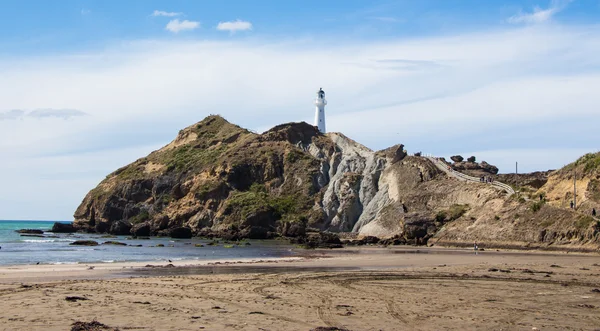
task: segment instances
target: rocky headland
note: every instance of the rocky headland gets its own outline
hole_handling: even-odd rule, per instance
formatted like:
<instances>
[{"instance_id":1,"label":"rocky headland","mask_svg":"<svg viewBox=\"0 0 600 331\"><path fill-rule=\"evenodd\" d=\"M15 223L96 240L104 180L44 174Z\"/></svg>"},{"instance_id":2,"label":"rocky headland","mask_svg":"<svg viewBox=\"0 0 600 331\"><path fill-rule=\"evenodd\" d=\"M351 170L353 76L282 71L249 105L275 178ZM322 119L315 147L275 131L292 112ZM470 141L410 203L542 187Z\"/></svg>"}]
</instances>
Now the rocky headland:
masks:
<instances>
[{"instance_id":1,"label":"rocky headland","mask_svg":"<svg viewBox=\"0 0 600 331\"><path fill-rule=\"evenodd\" d=\"M290 123L277 126L262 134L257 134L230 123L219 116L209 116L202 121L180 131L175 140L162 148L110 174L95 188L88 193L74 214L74 228L81 231L139 236L159 235L186 238L194 236L214 236L228 239L288 237L307 243L324 240L336 245L338 241L325 233L353 233L349 237L359 240L373 236L387 243L442 245L471 245L475 242L488 246L572 249L598 249L600 242L598 222L585 211L565 208L569 189L561 182L570 180L568 170L522 175L497 175L499 169L485 162L476 163L474 158L453 157L452 168L473 176L490 175L514 187L519 193L511 195L485 183L462 182L448 176L426 157L408 155L402 144L380 151L373 151L340 133L321 134L314 126L304 123ZM580 172L582 209L599 205L598 169L587 165L588 172ZM575 167L587 167L578 160Z\"/></svg>"}]
</instances>

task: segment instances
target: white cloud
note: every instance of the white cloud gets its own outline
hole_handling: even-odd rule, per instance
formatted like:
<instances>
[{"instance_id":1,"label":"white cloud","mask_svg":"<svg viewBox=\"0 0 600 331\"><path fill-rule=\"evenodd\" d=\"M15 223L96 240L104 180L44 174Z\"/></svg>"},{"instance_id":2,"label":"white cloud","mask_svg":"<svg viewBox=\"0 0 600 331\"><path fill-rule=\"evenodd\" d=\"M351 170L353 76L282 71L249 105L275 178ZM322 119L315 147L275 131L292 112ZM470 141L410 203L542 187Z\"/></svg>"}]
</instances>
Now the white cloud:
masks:
<instances>
[{"instance_id":1,"label":"white cloud","mask_svg":"<svg viewBox=\"0 0 600 331\"><path fill-rule=\"evenodd\" d=\"M261 129L285 122L313 119L313 97L320 86L326 91L329 104L326 109L329 131L339 131L375 150L403 142L410 152L420 151L442 155L474 150L489 163L497 163L503 171L511 171L513 161L542 170L560 165L576 153L598 150L596 121L600 96L591 86L600 86L600 26L555 27L551 24L459 35L365 42L289 40L285 42L153 41L130 42L94 52L11 57L0 57L0 99L2 103L0 126L0 182L19 189L0 197L0 219L19 214L27 204L37 208L27 208L30 217L41 218L56 214L68 219L85 193L115 168L146 155L150 146L159 146L173 139L179 130L213 113L221 114L234 123L252 129ZM83 109L91 116L76 116L67 121L53 117L40 120L7 120L24 115L9 109L49 109ZM517 152L547 148L559 150L555 159L549 154ZM68 180L68 174L77 174L77 179ZM560 150L571 150L572 154L561 154ZM68 155L56 161L57 154Z\"/></svg>"},{"instance_id":2,"label":"white cloud","mask_svg":"<svg viewBox=\"0 0 600 331\"><path fill-rule=\"evenodd\" d=\"M75 117L83 116L87 115L86 113L78 110L72 109L37 109L27 112L23 110L19 110L15 109L15 110L0 112L0 120L11 120L24 119L25 117L38 118L56 118L67 119Z\"/></svg>"},{"instance_id":3,"label":"white cloud","mask_svg":"<svg viewBox=\"0 0 600 331\"><path fill-rule=\"evenodd\" d=\"M157 10L153 10L155 11L150 15L155 17L159 16L168 17L173 17L182 15L182 13L178 12L169 12Z\"/></svg>"},{"instance_id":4,"label":"white cloud","mask_svg":"<svg viewBox=\"0 0 600 331\"><path fill-rule=\"evenodd\" d=\"M193 30L198 28L200 25L200 23L196 21L190 21L186 20L180 21L179 19L176 19L169 21L165 28L167 30L174 33L177 33L181 31Z\"/></svg>"},{"instance_id":5,"label":"white cloud","mask_svg":"<svg viewBox=\"0 0 600 331\"><path fill-rule=\"evenodd\" d=\"M507 21L512 24L534 24L543 23L551 20L554 15L566 8L566 6L573 0L555 0L551 2L551 6L547 9L542 9L536 6L534 8L532 13L528 13L520 12L515 15L510 17Z\"/></svg>"},{"instance_id":6,"label":"white cloud","mask_svg":"<svg viewBox=\"0 0 600 331\"><path fill-rule=\"evenodd\" d=\"M252 30L252 23L246 21L236 20L237 21L219 22L216 28L220 31L229 31L230 33L234 33L239 31L243 31Z\"/></svg>"}]
</instances>

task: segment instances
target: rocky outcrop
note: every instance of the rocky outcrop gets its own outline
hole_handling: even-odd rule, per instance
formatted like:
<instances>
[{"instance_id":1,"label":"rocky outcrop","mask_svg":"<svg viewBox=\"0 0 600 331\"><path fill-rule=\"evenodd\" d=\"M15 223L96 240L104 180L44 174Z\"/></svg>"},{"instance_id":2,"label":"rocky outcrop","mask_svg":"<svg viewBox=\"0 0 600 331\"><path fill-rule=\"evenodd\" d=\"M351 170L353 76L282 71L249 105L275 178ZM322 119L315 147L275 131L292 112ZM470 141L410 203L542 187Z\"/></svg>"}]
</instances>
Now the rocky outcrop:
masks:
<instances>
[{"instance_id":1,"label":"rocky outcrop","mask_svg":"<svg viewBox=\"0 0 600 331\"><path fill-rule=\"evenodd\" d=\"M455 156L451 156L450 159L454 162L458 163L463 161L465 159L460 155L453 155Z\"/></svg>"},{"instance_id":2,"label":"rocky outcrop","mask_svg":"<svg viewBox=\"0 0 600 331\"><path fill-rule=\"evenodd\" d=\"M55 222L52 227L51 232L56 233L73 233L77 231L77 227L76 229L73 224L69 223L65 223Z\"/></svg>"},{"instance_id":3,"label":"rocky outcrop","mask_svg":"<svg viewBox=\"0 0 600 331\"><path fill-rule=\"evenodd\" d=\"M498 173L499 169L495 166L483 161L479 163L475 162L468 161L466 162L456 161L450 166L455 170L468 175L475 177L495 175Z\"/></svg>"},{"instance_id":4,"label":"rocky outcrop","mask_svg":"<svg viewBox=\"0 0 600 331\"><path fill-rule=\"evenodd\" d=\"M44 232L43 230L35 229L22 229L18 230L15 230L15 232L22 234L43 234Z\"/></svg>"},{"instance_id":5,"label":"rocky outcrop","mask_svg":"<svg viewBox=\"0 0 600 331\"><path fill-rule=\"evenodd\" d=\"M88 246L97 246L98 244L98 242L91 240L78 240L71 243L69 244L71 245Z\"/></svg>"},{"instance_id":6,"label":"rocky outcrop","mask_svg":"<svg viewBox=\"0 0 600 331\"><path fill-rule=\"evenodd\" d=\"M343 232L359 233L359 237L372 236L391 242L434 245L467 243L475 240L525 242L537 239L542 228L530 202L506 194L483 183L468 183L449 178L426 157L409 156L402 144L375 152L340 133L321 134L315 127L305 123L290 123L277 126L259 135L232 124L218 116L210 116L202 121L180 131L175 140L164 147L110 174L95 188L89 192L75 212L74 227L82 231L117 234L130 234L137 238L158 235L186 238L194 236L219 237L230 241L245 238L267 239L277 236L291 237L309 247L340 245L330 233ZM590 222L578 221L571 215L563 215L558 228L548 229L542 237L549 244L569 235L578 235L578 242L591 244L598 241ZM458 156L453 156L453 169L475 176L497 174L498 168L485 162L476 163L474 157L465 162ZM600 185L590 180L585 183L593 194ZM552 206L546 206L544 213L556 213ZM507 223L496 224L501 219Z\"/></svg>"}]
</instances>

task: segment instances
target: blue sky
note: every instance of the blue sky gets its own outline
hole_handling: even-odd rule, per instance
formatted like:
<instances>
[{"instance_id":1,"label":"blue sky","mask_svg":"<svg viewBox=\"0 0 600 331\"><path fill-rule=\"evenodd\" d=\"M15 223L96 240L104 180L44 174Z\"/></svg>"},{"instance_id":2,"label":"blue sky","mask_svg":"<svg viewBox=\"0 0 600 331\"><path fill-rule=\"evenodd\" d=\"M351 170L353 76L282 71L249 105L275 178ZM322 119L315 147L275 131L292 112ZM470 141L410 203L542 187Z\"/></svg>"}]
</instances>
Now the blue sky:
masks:
<instances>
[{"instance_id":1,"label":"blue sky","mask_svg":"<svg viewBox=\"0 0 600 331\"><path fill-rule=\"evenodd\" d=\"M69 219L85 194L112 171L168 143L179 130L215 112L242 126L261 132L283 122L312 120L314 91L323 86L330 104L326 108L329 131L339 131L376 150L403 142L410 153L418 151L443 156L463 154L498 165L502 172L512 172L516 160L523 172L561 167L587 152L599 151L600 61L600 0L544 0L478 1L474 0L378 1L3 1L0 12L0 183L0 219Z\"/></svg>"}]
</instances>

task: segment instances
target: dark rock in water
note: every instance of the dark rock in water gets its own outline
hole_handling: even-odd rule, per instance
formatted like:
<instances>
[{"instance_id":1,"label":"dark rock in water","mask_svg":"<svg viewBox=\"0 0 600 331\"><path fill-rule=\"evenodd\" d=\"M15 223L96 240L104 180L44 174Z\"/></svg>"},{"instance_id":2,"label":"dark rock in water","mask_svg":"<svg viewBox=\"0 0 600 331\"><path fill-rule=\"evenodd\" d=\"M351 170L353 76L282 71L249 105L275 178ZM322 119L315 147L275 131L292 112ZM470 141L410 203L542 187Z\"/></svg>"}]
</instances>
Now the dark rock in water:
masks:
<instances>
[{"instance_id":1,"label":"dark rock in water","mask_svg":"<svg viewBox=\"0 0 600 331\"><path fill-rule=\"evenodd\" d=\"M40 234L20 234L20 236L25 237L39 237L44 238L47 236Z\"/></svg>"},{"instance_id":2,"label":"dark rock in water","mask_svg":"<svg viewBox=\"0 0 600 331\"><path fill-rule=\"evenodd\" d=\"M72 233L76 232L76 230L74 226L70 223L65 223L55 222L52 228L51 232L58 233Z\"/></svg>"},{"instance_id":3,"label":"dark rock in water","mask_svg":"<svg viewBox=\"0 0 600 331\"><path fill-rule=\"evenodd\" d=\"M178 227L171 230L170 229L169 236L172 238L183 239L187 239L192 238L192 232L190 228L184 227Z\"/></svg>"},{"instance_id":4,"label":"dark rock in water","mask_svg":"<svg viewBox=\"0 0 600 331\"><path fill-rule=\"evenodd\" d=\"M302 244L306 248L341 248L343 247L342 243L337 234L329 232L321 232L319 233L310 233L307 237L303 238L299 238L298 243Z\"/></svg>"},{"instance_id":5,"label":"dark rock in water","mask_svg":"<svg viewBox=\"0 0 600 331\"><path fill-rule=\"evenodd\" d=\"M115 235L129 235L132 227L131 223L130 223L126 221L120 220L112 223L109 230L109 233Z\"/></svg>"},{"instance_id":6,"label":"dark rock in water","mask_svg":"<svg viewBox=\"0 0 600 331\"><path fill-rule=\"evenodd\" d=\"M258 226L254 226L246 229L240 233L241 234L234 239L230 239L233 240L239 240L243 238L254 239L269 239L273 238L273 234L266 228Z\"/></svg>"},{"instance_id":7,"label":"dark rock in water","mask_svg":"<svg viewBox=\"0 0 600 331\"><path fill-rule=\"evenodd\" d=\"M135 245L130 245L128 246L135 247L143 247L143 245L139 244Z\"/></svg>"},{"instance_id":8,"label":"dark rock in water","mask_svg":"<svg viewBox=\"0 0 600 331\"><path fill-rule=\"evenodd\" d=\"M101 244L106 245L112 245L127 246L127 244L125 243L114 241L107 241Z\"/></svg>"},{"instance_id":9,"label":"dark rock in water","mask_svg":"<svg viewBox=\"0 0 600 331\"><path fill-rule=\"evenodd\" d=\"M165 247L165 245L163 244L157 244L156 247Z\"/></svg>"},{"instance_id":10,"label":"dark rock in water","mask_svg":"<svg viewBox=\"0 0 600 331\"><path fill-rule=\"evenodd\" d=\"M139 223L141 224L137 224L133 225L130 231L131 234L138 237L145 237L150 236L151 232L151 228L149 223Z\"/></svg>"},{"instance_id":11,"label":"dark rock in water","mask_svg":"<svg viewBox=\"0 0 600 331\"><path fill-rule=\"evenodd\" d=\"M279 230L282 236L287 237L302 237L306 235L306 225L308 221L305 217L299 220L294 222L284 222L281 226Z\"/></svg>"},{"instance_id":12,"label":"dark rock in water","mask_svg":"<svg viewBox=\"0 0 600 331\"><path fill-rule=\"evenodd\" d=\"M35 229L19 229L21 230L16 230L17 233L24 234L43 234L44 232L43 230Z\"/></svg>"},{"instance_id":13,"label":"dark rock in water","mask_svg":"<svg viewBox=\"0 0 600 331\"><path fill-rule=\"evenodd\" d=\"M97 246L98 244L98 242L91 240L77 240L77 241L70 243L70 245L74 245L89 246Z\"/></svg>"}]
</instances>

